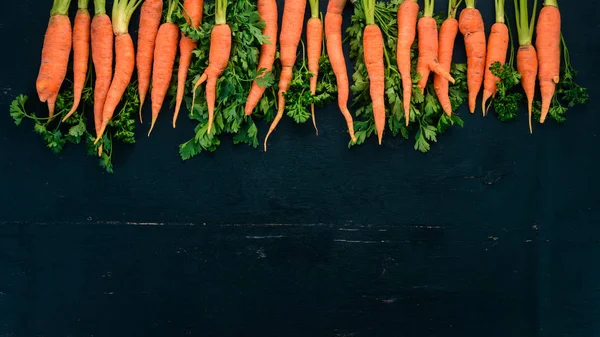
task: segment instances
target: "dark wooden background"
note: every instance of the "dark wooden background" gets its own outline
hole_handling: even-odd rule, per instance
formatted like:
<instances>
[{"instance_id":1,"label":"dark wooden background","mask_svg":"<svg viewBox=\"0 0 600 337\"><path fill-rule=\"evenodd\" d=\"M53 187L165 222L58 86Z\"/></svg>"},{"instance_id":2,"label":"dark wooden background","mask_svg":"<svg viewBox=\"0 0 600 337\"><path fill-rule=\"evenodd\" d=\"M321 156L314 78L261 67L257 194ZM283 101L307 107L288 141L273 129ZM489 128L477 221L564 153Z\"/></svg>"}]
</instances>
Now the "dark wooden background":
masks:
<instances>
[{"instance_id":1,"label":"dark wooden background","mask_svg":"<svg viewBox=\"0 0 600 337\"><path fill-rule=\"evenodd\" d=\"M364 146L348 150L343 120L334 105L317 112L321 135L315 138L311 125L297 126L285 118L271 140L269 154L224 140L219 151L182 163L176 146L191 137L193 124L184 117L175 131L169 125L170 111L163 112L151 139L139 133L138 144L115 152L116 175L104 174L80 147L69 146L62 155L51 154L26 122L18 129L8 116L8 106L16 94L26 93L34 103L40 52L51 1L7 1L0 16L0 30L3 42L0 82L0 105L5 112L0 119L0 336L521 336L596 336L600 334L600 253L598 149L598 68L600 6L594 1L561 1L564 31L581 84L588 87L591 99L586 107L573 110L562 127L550 122L529 135L524 113L516 123L502 124L492 116L469 115L461 109L466 128L452 130L426 155L413 151L411 141L387 138L381 147L371 140ZM489 30L493 17L493 1L478 1ZM465 58L459 38L457 60ZM446 11L446 1L436 1L437 9ZM138 19L133 19L131 31L135 33ZM512 17L512 0L507 11Z\"/></svg>"}]
</instances>

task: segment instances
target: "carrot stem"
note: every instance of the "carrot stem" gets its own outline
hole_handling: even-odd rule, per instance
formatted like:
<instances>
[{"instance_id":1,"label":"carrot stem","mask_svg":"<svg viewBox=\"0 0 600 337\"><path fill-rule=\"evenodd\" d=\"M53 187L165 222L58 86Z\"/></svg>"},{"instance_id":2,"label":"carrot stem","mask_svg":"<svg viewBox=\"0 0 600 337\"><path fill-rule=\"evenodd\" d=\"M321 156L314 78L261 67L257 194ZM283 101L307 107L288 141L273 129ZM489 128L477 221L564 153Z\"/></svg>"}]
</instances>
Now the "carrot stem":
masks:
<instances>
[{"instance_id":1,"label":"carrot stem","mask_svg":"<svg viewBox=\"0 0 600 337\"><path fill-rule=\"evenodd\" d=\"M366 21L366 25L371 25L375 24L375 0L362 0L365 15Z\"/></svg>"},{"instance_id":2,"label":"carrot stem","mask_svg":"<svg viewBox=\"0 0 600 337\"><path fill-rule=\"evenodd\" d=\"M514 0L515 13L517 29L518 33L519 45L524 46L532 44L532 41L535 23L535 15L532 15L531 19L529 19L528 0ZM537 9L537 0L534 0L533 13L535 13Z\"/></svg>"},{"instance_id":3,"label":"carrot stem","mask_svg":"<svg viewBox=\"0 0 600 337\"><path fill-rule=\"evenodd\" d=\"M426 17L431 17L433 16L434 8L434 0L424 0L424 5L423 16Z\"/></svg>"},{"instance_id":4,"label":"carrot stem","mask_svg":"<svg viewBox=\"0 0 600 337\"><path fill-rule=\"evenodd\" d=\"M168 0L168 9L166 19L166 23L172 23L173 21L173 13L178 6L179 5L179 1L175 0Z\"/></svg>"},{"instance_id":5,"label":"carrot stem","mask_svg":"<svg viewBox=\"0 0 600 337\"><path fill-rule=\"evenodd\" d=\"M112 18L113 22L113 28L115 35L120 35L128 33L128 29L129 23L134 12L137 8L143 1L141 0L115 0L113 6Z\"/></svg>"},{"instance_id":6,"label":"carrot stem","mask_svg":"<svg viewBox=\"0 0 600 337\"><path fill-rule=\"evenodd\" d=\"M457 11L463 0L449 0L448 13L448 18L456 18Z\"/></svg>"},{"instance_id":7,"label":"carrot stem","mask_svg":"<svg viewBox=\"0 0 600 337\"><path fill-rule=\"evenodd\" d=\"M476 0L465 0L466 7L469 8L475 8Z\"/></svg>"},{"instance_id":8,"label":"carrot stem","mask_svg":"<svg viewBox=\"0 0 600 337\"><path fill-rule=\"evenodd\" d=\"M88 9L89 5L89 0L78 0L78 9Z\"/></svg>"},{"instance_id":9,"label":"carrot stem","mask_svg":"<svg viewBox=\"0 0 600 337\"><path fill-rule=\"evenodd\" d=\"M504 9L505 5L505 0L495 0L495 4L496 20L497 23L505 23L505 13Z\"/></svg>"},{"instance_id":10,"label":"carrot stem","mask_svg":"<svg viewBox=\"0 0 600 337\"><path fill-rule=\"evenodd\" d=\"M50 11L51 16L58 15L67 15L71 1L72 0L54 0L53 5L51 12Z\"/></svg>"},{"instance_id":11,"label":"carrot stem","mask_svg":"<svg viewBox=\"0 0 600 337\"><path fill-rule=\"evenodd\" d=\"M544 6L553 6L558 8L558 1L556 0L545 0L544 2Z\"/></svg>"},{"instance_id":12,"label":"carrot stem","mask_svg":"<svg viewBox=\"0 0 600 337\"><path fill-rule=\"evenodd\" d=\"M509 23L507 15L505 14L506 25L508 30L509 36L509 47L510 45L509 59L508 64L512 67L514 68L515 48L513 41L514 41L511 25Z\"/></svg>"},{"instance_id":13,"label":"carrot stem","mask_svg":"<svg viewBox=\"0 0 600 337\"><path fill-rule=\"evenodd\" d=\"M226 24L226 16L227 4L228 6L227 0L216 0L216 2L215 21L216 25L225 24Z\"/></svg>"},{"instance_id":14,"label":"carrot stem","mask_svg":"<svg viewBox=\"0 0 600 337\"><path fill-rule=\"evenodd\" d=\"M311 11L311 18L319 18L319 0L309 0Z\"/></svg>"},{"instance_id":15,"label":"carrot stem","mask_svg":"<svg viewBox=\"0 0 600 337\"><path fill-rule=\"evenodd\" d=\"M99 15L106 14L106 1L104 0L94 0L95 15Z\"/></svg>"}]
</instances>

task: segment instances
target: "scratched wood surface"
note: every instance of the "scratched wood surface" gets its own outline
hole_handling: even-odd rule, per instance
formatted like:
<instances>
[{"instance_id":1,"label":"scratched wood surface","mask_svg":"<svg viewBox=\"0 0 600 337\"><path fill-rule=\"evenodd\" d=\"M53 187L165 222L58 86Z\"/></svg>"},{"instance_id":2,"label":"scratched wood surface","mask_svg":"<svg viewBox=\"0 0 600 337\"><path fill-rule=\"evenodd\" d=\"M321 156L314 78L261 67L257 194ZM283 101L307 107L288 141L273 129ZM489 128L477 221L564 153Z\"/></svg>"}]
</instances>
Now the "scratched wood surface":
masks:
<instances>
[{"instance_id":1,"label":"scratched wood surface","mask_svg":"<svg viewBox=\"0 0 600 337\"><path fill-rule=\"evenodd\" d=\"M344 123L334 105L319 111L320 136L315 138L311 125L297 126L285 119L274 136L268 155L246 147L234 147L227 138L217 153L181 163L176 146L190 137L194 125L183 117L176 131L171 128L165 111L151 139L139 134L138 144L115 154L116 175L103 174L81 148L70 147L60 156L52 155L28 127L15 128L8 115L8 104L19 92L35 98L34 84L50 2L8 1L0 15L0 30L8 50L0 54L0 105L5 110L0 119L0 336L12 336L553 336L600 336L600 276L596 262L600 256L597 155L599 144L596 108L599 41L590 37L599 34L600 6L594 1L561 1L565 33L581 83L589 88L591 100L587 107L573 110L564 126L549 124L528 135L524 114L511 125L459 111L467 125L444 136L427 156L413 151L411 142L388 138L380 148L373 143L348 151ZM478 1L487 23L493 22L493 2ZM464 59L462 40L458 39L456 58ZM446 8L445 1L435 1L439 11ZM346 8L346 26L352 10Z\"/></svg>"}]
</instances>

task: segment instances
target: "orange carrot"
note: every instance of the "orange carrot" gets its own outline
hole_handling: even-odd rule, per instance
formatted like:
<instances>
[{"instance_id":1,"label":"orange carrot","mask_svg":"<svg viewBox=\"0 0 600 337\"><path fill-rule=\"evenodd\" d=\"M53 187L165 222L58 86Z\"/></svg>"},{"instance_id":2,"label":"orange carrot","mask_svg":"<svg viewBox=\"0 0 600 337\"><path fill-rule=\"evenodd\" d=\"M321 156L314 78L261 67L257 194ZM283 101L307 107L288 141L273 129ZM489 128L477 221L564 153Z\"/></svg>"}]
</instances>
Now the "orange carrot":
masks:
<instances>
[{"instance_id":1,"label":"orange carrot","mask_svg":"<svg viewBox=\"0 0 600 337\"><path fill-rule=\"evenodd\" d=\"M521 75L521 83L528 101L528 106L529 128L531 134L532 132L532 106L535 90L535 85L538 68L538 60L536 50L532 43L533 32L535 21L535 15L533 15L529 21L528 6L528 0L514 0L515 8L516 23L519 39L519 47L517 55L517 70ZM534 4L533 13L535 13L537 6L537 0L534 0Z\"/></svg>"},{"instance_id":2,"label":"orange carrot","mask_svg":"<svg viewBox=\"0 0 600 337\"><path fill-rule=\"evenodd\" d=\"M560 63L561 17L556 0L546 0L542 9L539 15L538 22L536 29L536 46L538 55L539 67L539 72L538 77L540 84L541 97L542 101L540 123L544 123L548 113L552 99L555 93L556 85L559 81L560 69Z\"/></svg>"},{"instance_id":3,"label":"orange carrot","mask_svg":"<svg viewBox=\"0 0 600 337\"><path fill-rule=\"evenodd\" d=\"M264 141L264 150L266 153L268 139L279 123L283 115L285 108L285 101L284 94L289 88L290 82L292 79L293 69L296 59L297 50L303 28L303 23L306 6L306 0L287 0L284 5L284 10L283 14L282 27L280 37L280 59L282 70L281 70L278 93L278 111L269 129Z\"/></svg>"},{"instance_id":4,"label":"orange carrot","mask_svg":"<svg viewBox=\"0 0 600 337\"><path fill-rule=\"evenodd\" d=\"M375 0L363 0L363 6L366 18L366 26L363 33L364 59L369 79L370 94L372 101L372 107L379 145L382 145L382 139L385 126L385 100L384 96L385 86L384 51L383 37L380 28L375 23L374 17L375 7Z\"/></svg>"},{"instance_id":5,"label":"orange carrot","mask_svg":"<svg viewBox=\"0 0 600 337\"><path fill-rule=\"evenodd\" d=\"M319 16L319 0L310 0L311 13L311 17L308 21L307 26L307 47L308 69L313 75L310 79L310 91L314 96L316 93L319 68L319 63L322 50L323 34L323 25ZM313 124L318 136L318 129L316 123L314 104L311 104L311 111Z\"/></svg>"},{"instance_id":6,"label":"orange carrot","mask_svg":"<svg viewBox=\"0 0 600 337\"><path fill-rule=\"evenodd\" d=\"M398 30L397 53L397 60L398 68L402 78L403 94L403 101L405 116L405 121L407 127L410 121L410 109L412 93L411 64L411 50L416 34L416 30L419 7L418 2L411 0L406 0L399 6L398 13Z\"/></svg>"},{"instance_id":7,"label":"orange carrot","mask_svg":"<svg viewBox=\"0 0 600 337\"><path fill-rule=\"evenodd\" d=\"M264 73L271 71L274 63L277 47L276 42L278 27L278 17L277 4L276 0L258 0L257 6L260 17L265 23L265 27L262 33L269 39L263 43L261 47L260 56L258 64L258 70L265 69ZM259 86L257 81L254 81L247 99L245 109L245 113L247 116L251 115L254 109L258 104L267 88Z\"/></svg>"},{"instance_id":8,"label":"orange carrot","mask_svg":"<svg viewBox=\"0 0 600 337\"><path fill-rule=\"evenodd\" d=\"M180 58L178 72L178 81L176 99L176 106L173 121L173 126L175 129L177 119L182 105L189 68L192 60L192 52L197 46L197 41L194 40L186 36L182 33L179 47L180 51ZM184 0L184 15L189 24L196 29L199 28L203 12L203 0Z\"/></svg>"},{"instance_id":9,"label":"orange carrot","mask_svg":"<svg viewBox=\"0 0 600 337\"><path fill-rule=\"evenodd\" d=\"M41 102L48 102L49 116L53 116L58 93L66 75L72 44L72 32L71 23L68 14L70 0L54 0L49 23L47 27L42 53L41 64L36 84L37 93Z\"/></svg>"},{"instance_id":10,"label":"orange carrot","mask_svg":"<svg viewBox=\"0 0 600 337\"><path fill-rule=\"evenodd\" d=\"M482 104L482 108L484 117L487 113L486 103L489 98L495 96L497 89L497 83L501 80L491 72L490 68L493 63L498 62L502 65L505 65L509 44L509 32L504 20L504 0L495 0L496 18L496 22L492 27L488 42L486 58L483 95Z\"/></svg>"},{"instance_id":11,"label":"orange carrot","mask_svg":"<svg viewBox=\"0 0 600 337\"><path fill-rule=\"evenodd\" d=\"M105 0L94 0L95 12L91 28L92 58L96 75L94 91L94 118L96 135L99 136L102 124L102 114L105 102L110 86L112 78L113 54L113 48L114 38L111 20L105 10Z\"/></svg>"},{"instance_id":12,"label":"orange carrot","mask_svg":"<svg viewBox=\"0 0 600 337\"><path fill-rule=\"evenodd\" d=\"M476 100L482 85L485 69L486 43L484 28L484 23L480 12L475 7L475 0L465 0L467 8L461 11L459 19L459 28L464 37L467 57L467 82L469 97L469 109L471 113L474 113L476 106Z\"/></svg>"},{"instance_id":13,"label":"orange carrot","mask_svg":"<svg viewBox=\"0 0 600 337\"><path fill-rule=\"evenodd\" d=\"M347 105L349 94L349 83L346 66L346 63L342 47L342 12L347 0L329 0L328 8L325 17L325 32L327 52L334 73L336 77L336 81L338 89L338 105L342 114L346 121L352 142L356 142L354 131L354 125L352 116L349 111Z\"/></svg>"},{"instance_id":14,"label":"orange carrot","mask_svg":"<svg viewBox=\"0 0 600 337\"><path fill-rule=\"evenodd\" d=\"M197 88L206 81L206 97L208 112L208 121L207 134L211 133L214 117L214 112L216 97L216 85L219 77L227 67L230 55L232 41L231 30L226 21L227 0L216 0L215 25L211 33L211 40L209 56L209 64L207 68L194 86L193 93L192 108L194 107Z\"/></svg>"},{"instance_id":15,"label":"orange carrot","mask_svg":"<svg viewBox=\"0 0 600 337\"><path fill-rule=\"evenodd\" d=\"M421 78L418 83L422 94L423 94L429 78L430 73L432 70L435 74L440 75L449 81L453 83L455 82L449 73L449 71L445 71L438 62L438 38L437 24L434 18L433 20L434 1L432 0L425 0L424 15L418 22L418 51L419 53L417 67L417 72L420 74Z\"/></svg>"},{"instance_id":16,"label":"orange carrot","mask_svg":"<svg viewBox=\"0 0 600 337\"><path fill-rule=\"evenodd\" d=\"M152 101L152 118L151 125L148 135L149 137L155 125L171 82L175 60L177 53L180 33L179 26L172 22L172 15L175 8L179 3L173 0L169 0L168 5L168 10L166 22L161 25L156 38L154 56L151 97Z\"/></svg>"},{"instance_id":17,"label":"orange carrot","mask_svg":"<svg viewBox=\"0 0 600 337\"><path fill-rule=\"evenodd\" d=\"M459 5L461 4L462 0L449 0L448 17L443 23L440 29L439 36L438 61L441 67L446 72L450 72L455 41L458 31L458 22L455 17ZM434 74L434 89L441 105L444 111L448 116L452 116L452 108L449 96L449 81L441 75Z\"/></svg>"},{"instance_id":18,"label":"orange carrot","mask_svg":"<svg viewBox=\"0 0 600 337\"><path fill-rule=\"evenodd\" d=\"M78 11L75 19L73 31L73 43L74 59L73 63L74 83L74 103L72 108L68 114L63 119L63 121L67 120L78 108L80 103L83 89L86 80L89 62L90 50L90 39L91 17L88 8L88 0L78 0Z\"/></svg>"},{"instance_id":19,"label":"orange carrot","mask_svg":"<svg viewBox=\"0 0 600 337\"><path fill-rule=\"evenodd\" d=\"M140 123L142 120L142 110L150 85L156 39L162 16L163 6L163 0L146 0L141 8L138 38L138 47L136 59L138 78L138 90L140 101L140 108L139 113Z\"/></svg>"}]
</instances>

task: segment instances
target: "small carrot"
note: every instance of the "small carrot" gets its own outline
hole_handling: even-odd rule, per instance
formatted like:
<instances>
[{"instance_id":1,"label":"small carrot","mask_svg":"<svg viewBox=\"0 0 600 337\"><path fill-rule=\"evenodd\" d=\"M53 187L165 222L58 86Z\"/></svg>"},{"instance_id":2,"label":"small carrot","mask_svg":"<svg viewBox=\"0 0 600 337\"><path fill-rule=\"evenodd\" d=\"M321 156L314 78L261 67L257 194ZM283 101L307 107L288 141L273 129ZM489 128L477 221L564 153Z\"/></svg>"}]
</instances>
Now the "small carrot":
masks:
<instances>
[{"instance_id":1,"label":"small carrot","mask_svg":"<svg viewBox=\"0 0 600 337\"><path fill-rule=\"evenodd\" d=\"M91 27L91 38L92 58L96 75L94 91L94 117L96 136L100 135L102 123L102 114L105 102L110 86L112 78L113 52L114 36L110 17L106 14L105 5L105 0L94 0L95 13Z\"/></svg>"},{"instance_id":2,"label":"small carrot","mask_svg":"<svg viewBox=\"0 0 600 337\"><path fill-rule=\"evenodd\" d=\"M277 4L276 0L258 0L257 6L260 17L265 23L265 27L263 30L263 34L269 39L263 43L261 47L260 56L258 64L258 70L264 69L266 73L272 70L277 49L276 43L278 28L278 17ZM255 80L252 85L245 107L245 113L247 116L251 115L254 109L258 104L267 88L259 86L257 81Z\"/></svg>"},{"instance_id":3,"label":"small carrot","mask_svg":"<svg viewBox=\"0 0 600 337\"><path fill-rule=\"evenodd\" d=\"M476 100L482 85L485 70L486 48L486 41L484 29L484 23L480 11L475 8L475 0L465 0L466 8L462 10L459 19L459 29L464 36L467 58L467 82L469 99L469 111L474 114L476 107Z\"/></svg>"},{"instance_id":4,"label":"small carrot","mask_svg":"<svg viewBox=\"0 0 600 337\"><path fill-rule=\"evenodd\" d=\"M289 88L293 73L293 67L295 63L297 50L303 28L303 23L306 6L306 0L287 0L284 5L284 9L282 23L282 27L280 35L280 53L281 71L278 89L278 111L269 129L264 141L264 150L266 153L268 139L279 123L283 115L285 108L285 101L284 94Z\"/></svg>"},{"instance_id":5,"label":"small carrot","mask_svg":"<svg viewBox=\"0 0 600 337\"><path fill-rule=\"evenodd\" d=\"M462 1L463 0L449 0L448 14L447 18L440 27L439 36L438 61L443 71L450 73L449 72L451 68L455 40L458 32L458 22L455 17L458 8ZM449 95L449 81L441 75L434 74L434 89L441 105L444 111L448 116L452 116L452 107Z\"/></svg>"},{"instance_id":6,"label":"small carrot","mask_svg":"<svg viewBox=\"0 0 600 337\"><path fill-rule=\"evenodd\" d=\"M532 134L532 103L534 98L536 78L538 70L538 60L536 50L532 44L532 40L535 22L535 13L529 20L528 7L528 0L514 0L515 13L519 42L520 46L517 53L517 70L521 75L521 83L526 95L528 104L529 129ZM533 14L537 8L537 0L534 0Z\"/></svg>"},{"instance_id":7,"label":"small carrot","mask_svg":"<svg viewBox=\"0 0 600 337\"><path fill-rule=\"evenodd\" d=\"M540 84L541 99L542 101L540 123L544 123L549 111L550 105L556 89L556 85L560 79L560 67L561 63L560 56L561 26L561 17L558 5L557 0L545 0L544 5L539 15L538 22L536 29L536 47L538 55L539 69L538 77Z\"/></svg>"},{"instance_id":8,"label":"small carrot","mask_svg":"<svg viewBox=\"0 0 600 337\"><path fill-rule=\"evenodd\" d=\"M310 0L311 17L308 21L306 34L307 38L307 47L308 69L313 75L310 79L310 91L314 96L316 93L319 68L319 62L322 50L323 34L323 25L319 16L319 0ZM316 122L314 102L311 106L312 121L317 134L318 136L318 130Z\"/></svg>"},{"instance_id":9,"label":"small carrot","mask_svg":"<svg viewBox=\"0 0 600 337\"><path fill-rule=\"evenodd\" d=\"M397 60L398 68L402 78L403 94L403 101L405 116L405 121L407 127L410 121L410 109L412 93L411 64L411 48L415 40L419 6L416 0L404 0L398 8L398 29L397 52Z\"/></svg>"},{"instance_id":10,"label":"small carrot","mask_svg":"<svg viewBox=\"0 0 600 337\"><path fill-rule=\"evenodd\" d=\"M443 77L454 84L455 81L449 73L449 71L443 69L443 68L438 62L438 38L437 23L433 18L434 4L434 0L425 0L424 13L423 17L418 22L418 51L419 53L417 67L417 71L421 77L418 83L422 94L423 94L429 78L430 72L433 71L434 73Z\"/></svg>"},{"instance_id":11,"label":"small carrot","mask_svg":"<svg viewBox=\"0 0 600 337\"><path fill-rule=\"evenodd\" d=\"M161 21L163 9L163 0L145 0L141 8L138 37L138 48L136 57L136 61L138 77L138 91L140 100L139 117L142 123L142 109L150 86L155 46L155 43Z\"/></svg>"},{"instance_id":12,"label":"small carrot","mask_svg":"<svg viewBox=\"0 0 600 337\"><path fill-rule=\"evenodd\" d=\"M327 53L335 76L338 89L338 105L340 110L346 121L352 142L356 142L356 138L354 132L354 125L352 116L349 111L347 105L349 94L349 81L346 67L346 63L342 47L342 12L347 0L329 0L327 11L325 18L325 32Z\"/></svg>"},{"instance_id":13,"label":"small carrot","mask_svg":"<svg viewBox=\"0 0 600 337\"><path fill-rule=\"evenodd\" d=\"M370 94L372 101L372 107L379 145L382 145L382 139L385 126L385 100L384 96L385 86L384 51L383 37L380 28L375 22L375 0L362 0L366 19L366 26L363 34L364 58L369 79Z\"/></svg>"},{"instance_id":14,"label":"small carrot","mask_svg":"<svg viewBox=\"0 0 600 337\"><path fill-rule=\"evenodd\" d=\"M185 36L182 32L179 46L180 52L180 58L178 72L178 77L176 99L176 106L173 119L173 126L175 129L177 119L180 111L184 96L187 78L192 59L192 52L197 46L197 41ZM184 15L188 23L197 30L200 26L200 23L202 19L203 9L203 0L184 0Z\"/></svg>"},{"instance_id":15,"label":"small carrot","mask_svg":"<svg viewBox=\"0 0 600 337\"><path fill-rule=\"evenodd\" d=\"M116 37L115 42L116 60L114 76L109 89L103 109L101 128L94 143L96 143L101 139L107 127L109 122L113 116L114 112L131 80L132 75L135 68L135 52L132 39L128 31L128 28L131 17L141 2L141 0L114 0L112 15L113 21L113 30Z\"/></svg>"},{"instance_id":16,"label":"small carrot","mask_svg":"<svg viewBox=\"0 0 600 337\"><path fill-rule=\"evenodd\" d=\"M160 27L156 39L155 45L152 78L152 88L151 92L152 106L152 118L151 125L148 135L149 137L155 125L171 82L175 60L177 53L180 33L179 26L172 22L172 17L174 9L178 6L178 1L174 0L168 0L168 9L166 21Z\"/></svg>"},{"instance_id":17,"label":"small carrot","mask_svg":"<svg viewBox=\"0 0 600 337\"><path fill-rule=\"evenodd\" d=\"M78 108L80 103L83 89L87 75L90 53L90 39L91 17L88 8L89 0L78 0L78 10L75 19L73 31L73 45L74 59L73 63L74 85L74 103L72 108L67 115L63 118L63 121L67 120Z\"/></svg>"},{"instance_id":18,"label":"small carrot","mask_svg":"<svg viewBox=\"0 0 600 337\"><path fill-rule=\"evenodd\" d=\"M71 23L68 15L68 11L71 0L54 0L50 15L50 20L47 28L42 51L41 64L36 84L37 93L41 102L48 102L49 117L54 116L55 105L58 93L66 75L72 44L72 32Z\"/></svg>"},{"instance_id":19,"label":"small carrot","mask_svg":"<svg viewBox=\"0 0 600 337\"><path fill-rule=\"evenodd\" d=\"M218 78L226 68L230 57L232 39L231 30L226 20L227 0L216 0L215 21L215 25L211 33L211 39L209 57L209 65L202 75L196 83L193 89L192 109L194 107L197 88L206 81L206 98L208 110L208 121L207 134L211 133L214 117L214 112L216 97L216 86Z\"/></svg>"},{"instance_id":20,"label":"small carrot","mask_svg":"<svg viewBox=\"0 0 600 337\"><path fill-rule=\"evenodd\" d=\"M505 0L495 0L496 23L492 26L488 42L487 49L485 68L484 84L482 104L482 110L485 117L487 113L486 103L491 97L495 96L497 89L497 84L501 79L491 72L490 68L493 63L498 62L502 65L505 65L509 44L509 33L507 25L505 23L504 6Z\"/></svg>"}]
</instances>

